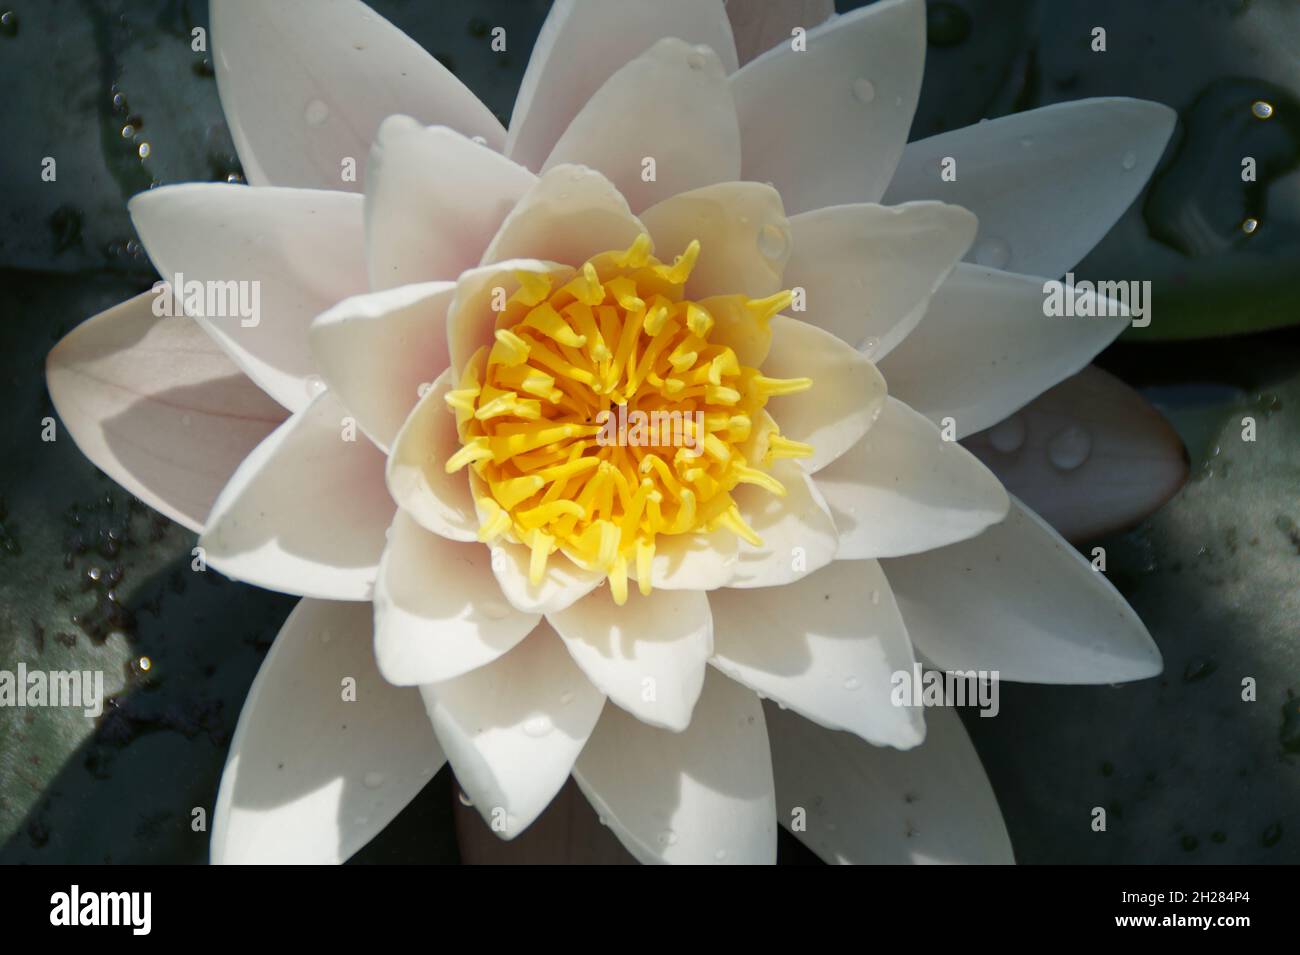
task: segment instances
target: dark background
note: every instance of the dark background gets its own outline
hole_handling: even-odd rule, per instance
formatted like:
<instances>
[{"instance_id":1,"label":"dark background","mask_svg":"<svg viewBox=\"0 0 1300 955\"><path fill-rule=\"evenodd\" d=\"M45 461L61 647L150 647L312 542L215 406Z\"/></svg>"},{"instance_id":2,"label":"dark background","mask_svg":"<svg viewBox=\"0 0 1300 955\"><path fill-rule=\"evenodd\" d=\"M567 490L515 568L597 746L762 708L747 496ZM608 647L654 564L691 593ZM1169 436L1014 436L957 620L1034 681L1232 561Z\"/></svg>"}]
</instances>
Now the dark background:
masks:
<instances>
[{"instance_id":1,"label":"dark background","mask_svg":"<svg viewBox=\"0 0 1300 955\"><path fill-rule=\"evenodd\" d=\"M1300 594L1300 337L1300 5L1290 0L1078 0L971 0L931 3L926 78L912 139L1058 100L1126 94L1165 102L1180 112L1179 128L1149 190L1077 274L1152 278L1156 321L1126 334L1098 362L1145 392L1171 416L1190 449L1194 477L1170 505L1133 531L1106 541L1110 575L1146 621L1166 659L1163 677L1120 688L1003 685L1001 718L968 720L1021 862L1295 862L1300 860ZM0 667L103 668L113 703L93 727L78 711L0 709L0 862L205 862L208 836L189 830L191 807L211 807L243 695L294 599L188 570L193 535L137 503L93 467L67 438L42 443L40 419L53 413L42 376L45 354L76 323L146 288L156 278L131 228L125 201L154 182L225 180L240 173L207 58L190 50L190 28L208 22L202 0L0 0L0 391ZM544 0L376 0L372 5L441 59L505 121L547 4ZM457 861L447 770L356 861ZM1258 444L1242 444L1236 422L1247 412L1267 421ZM1249 187L1237 175L1242 154L1260 157L1261 182ZM1275 104L1274 120L1253 124L1244 112L1261 97ZM489 29L507 27L508 53L490 52ZM1090 809L1108 807L1109 831L1091 832ZM58 158L58 182L39 180L43 156ZM1090 30L1107 27L1108 52L1090 51ZM1241 680L1257 680L1258 702L1240 701ZM781 845L787 862L805 858L788 840ZM1248 237L1239 224L1252 215L1262 226Z\"/></svg>"}]
</instances>

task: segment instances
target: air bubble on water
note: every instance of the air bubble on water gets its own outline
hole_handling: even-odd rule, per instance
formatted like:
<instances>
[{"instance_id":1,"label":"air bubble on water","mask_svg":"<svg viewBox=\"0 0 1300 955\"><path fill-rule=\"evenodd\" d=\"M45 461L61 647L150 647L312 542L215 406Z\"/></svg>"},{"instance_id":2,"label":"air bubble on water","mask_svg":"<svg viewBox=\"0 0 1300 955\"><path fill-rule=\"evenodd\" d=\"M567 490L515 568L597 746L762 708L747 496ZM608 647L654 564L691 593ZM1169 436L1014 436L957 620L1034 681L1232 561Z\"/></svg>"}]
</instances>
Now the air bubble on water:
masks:
<instances>
[{"instance_id":1,"label":"air bubble on water","mask_svg":"<svg viewBox=\"0 0 1300 955\"><path fill-rule=\"evenodd\" d=\"M1274 113L1274 108L1271 103L1263 100L1256 100L1251 107L1251 112L1257 119L1266 120L1272 117Z\"/></svg>"},{"instance_id":2,"label":"air bubble on water","mask_svg":"<svg viewBox=\"0 0 1300 955\"><path fill-rule=\"evenodd\" d=\"M1052 465L1061 470L1075 470L1088 460L1091 448L1091 435L1085 430L1077 425L1071 425L1058 432L1049 442L1047 448L1048 458Z\"/></svg>"}]
</instances>

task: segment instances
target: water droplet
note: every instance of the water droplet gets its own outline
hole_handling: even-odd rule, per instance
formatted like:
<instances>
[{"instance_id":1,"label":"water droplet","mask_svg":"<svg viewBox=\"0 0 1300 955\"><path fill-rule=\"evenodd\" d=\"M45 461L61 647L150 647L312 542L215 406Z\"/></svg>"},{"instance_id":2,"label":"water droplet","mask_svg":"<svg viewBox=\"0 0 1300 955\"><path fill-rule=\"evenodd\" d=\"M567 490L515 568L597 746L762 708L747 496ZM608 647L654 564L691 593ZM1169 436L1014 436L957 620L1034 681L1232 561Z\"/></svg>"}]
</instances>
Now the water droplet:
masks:
<instances>
[{"instance_id":1,"label":"water droplet","mask_svg":"<svg viewBox=\"0 0 1300 955\"><path fill-rule=\"evenodd\" d=\"M314 398L323 393L326 389L325 383L321 377L317 375L309 375L305 381L305 386L307 394L309 398Z\"/></svg>"},{"instance_id":2,"label":"water droplet","mask_svg":"<svg viewBox=\"0 0 1300 955\"><path fill-rule=\"evenodd\" d=\"M1257 119L1264 120L1270 119L1274 113L1274 108L1272 104L1263 100L1256 100L1251 107L1251 112Z\"/></svg>"},{"instance_id":3,"label":"water droplet","mask_svg":"<svg viewBox=\"0 0 1300 955\"><path fill-rule=\"evenodd\" d=\"M696 71L702 70L706 61L705 57L701 52L693 51L686 56L686 61L689 68Z\"/></svg>"},{"instance_id":4,"label":"water droplet","mask_svg":"<svg viewBox=\"0 0 1300 955\"><path fill-rule=\"evenodd\" d=\"M853 83L852 88L855 98L862 103L871 103L875 98L875 88L872 82L865 78L858 78Z\"/></svg>"},{"instance_id":5,"label":"water droplet","mask_svg":"<svg viewBox=\"0 0 1300 955\"><path fill-rule=\"evenodd\" d=\"M560 699L560 704L566 706L573 702L575 695L572 691L566 691L561 694Z\"/></svg>"},{"instance_id":6,"label":"water droplet","mask_svg":"<svg viewBox=\"0 0 1300 955\"><path fill-rule=\"evenodd\" d=\"M875 337L868 337L859 344L858 348L867 358L871 358L879 347L880 343L879 339Z\"/></svg>"},{"instance_id":7,"label":"water droplet","mask_svg":"<svg viewBox=\"0 0 1300 955\"><path fill-rule=\"evenodd\" d=\"M602 815L598 815L598 821L601 826L608 826L607 818Z\"/></svg>"},{"instance_id":8,"label":"water droplet","mask_svg":"<svg viewBox=\"0 0 1300 955\"><path fill-rule=\"evenodd\" d=\"M539 715L529 718L523 725L523 730L529 736L535 738L540 738L550 733L553 728L553 724L550 718L545 715Z\"/></svg>"},{"instance_id":9,"label":"water droplet","mask_svg":"<svg viewBox=\"0 0 1300 955\"><path fill-rule=\"evenodd\" d=\"M1061 470L1074 470L1088 460L1091 448L1091 437L1089 433L1077 425L1070 425L1052 437L1047 446L1047 454L1052 465Z\"/></svg>"},{"instance_id":10,"label":"water droplet","mask_svg":"<svg viewBox=\"0 0 1300 955\"><path fill-rule=\"evenodd\" d=\"M385 778L384 774L377 772L370 772L365 775L363 779L364 786L369 789L376 789L383 785Z\"/></svg>"},{"instance_id":11,"label":"water droplet","mask_svg":"<svg viewBox=\"0 0 1300 955\"><path fill-rule=\"evenodd\" d=\"M879 589L872 589L870 596L870 600L873 606L875 605L879 605L881 596Z\"/></svg>"},{"instance_id":12,"label":"water droplet","mask_svg":"<svg viewBox=\"0 0 1300 955\"><path fill-rule=\"evenodd\" d=\"M714 857L716 861L720 862L726 859L727 855L727 850L723 849L718 849L715 853Z\"/></svg>"},{"instance_id":13,"label":"water droplet","mask_svg":"<svg viewBox=\"0 0 1300 955\"><path fill-rule=\"evenodd\" d=\"M982 238L976 242L972 255L974 263L997 269L1005 268L1011 260L1011 250L1009 244L1001 238L991 236Z\"/></svg>"},{"instance_id":14,"label":"water droplet","mask_svg":"<svg viewBox=\"0 0 1300 955\"><path fill-rule=\"evenodd\" d=\"M473 803L465 793L462 790L458 792L458 799L463 806L469 807L473 807Z\"/></svg>"},{"instance_id":15,"label":"water droplet","mask_svg":"<svg viewBox=\"0 0 1300 955\"><path fill-rule=\"evenodd\" d=\"M774 224L769 223L761 227L758 233L757 243L760 253L768 259L775 260L782 258L788 251L789 241L786 231Z\"/></svg>"},{"instance_id":16,"label":"water droplet","mask_svg":"<svg viewBox=\"0 0 1300 955\"><path fill-rule=\"evenodd\" d=\"M1121 161L1121 165L1124 170L1130 170L1134 169L1137 163L1137 155L1132 151L1125 153Z\"/></svg>"},{"instance_id":17,"label":"water droplet","mask_svg":"<svg viewBox=\"0 0 1300 955\"><path fill-rule=\"evenodd\" d=\"M1026 436L1026 425L1022 415L1013 415L990 429L988 437L990 443L995 450L1004 453L1012 453L1018 450L1023 446Z\"/></svg>"},{"instance_id":18,"label":"water droplet","mask_svg":"<svg viewBox=\"0 0 1300 955\"><path fill-rule=\"evenodd\" d=\"M7 36L17 36L19 25L18 16L12 11L6 11L0 14L0 32Z\"/></svg>"},{"instance_id":19,"label":"water droplet","mask_svg":"<svg viewBox=\"0 0 1300 955\"><path fill-rule=\"evenodd\" d=\"M324 124L329 118L329 108L322 100L313 100L307 104L304 114L305 121L311 126L318 127Z\"/></svg>"},{"instance_id":20,"label":"water droplet","mask_svg":"<svg viewBox=\"0 0 1300 955\"><path fill-rule=\"evenodd\" d=\"M147 142L143 142L139 144L137 152L141 160L146 159L151 155L151 145Z\"/></svg>"},{"instance_id":21,"label":"water droplet","mask_svg":"<svg viewBox=\"0 0 1300 955\"><path fill-rule=\"evenodd\" d=\"M845 690L852 691L857 690L861 685L860 680L854 677L845 678L843 685Z\"/></svg>"},{"instance_id":22,"label":"water droplet","mask_svg":"<svg viewBox=\"0 0 1300 955\"><path fill-rule=\"evenodd\" d=\"M189 427L191 423L191 416L187 414L181 416L181 422L184 427Z\"/></svg>"},{"instance_id":23,"label":"water droplet","mask_svg":"<svg viewBox=\"0 0 1300 955\"><path fill-rule=\"evenodd\" d=\"M675 845L678 841L678 837L676 833L671 830L665 830L659 834L658 839L660 845L665 846Z\"/></svg>"},{"instance_id":24,"label":"water droplet","mask_svg":"<svg viewBox=\"0 0 1300 955\"><path fill-rule=\"evenodd\" d=\"M1259 228L1259 220L1253 217L1248 217L1242 222L1241 227L1243 232L1248 235L1252 234Z\"/></svg>"},{"instance_id":25,"label":"water droplet","mask_svg":"<svg viewBox=\"0 0 1300 955\"><path fill-rule=\"evenodd\" d=\"M1030 148L1034 145L1034 140L1030 137L1022 137L1019 141L1020 146L1023 148Z\"/></svg>"}]
</instances>

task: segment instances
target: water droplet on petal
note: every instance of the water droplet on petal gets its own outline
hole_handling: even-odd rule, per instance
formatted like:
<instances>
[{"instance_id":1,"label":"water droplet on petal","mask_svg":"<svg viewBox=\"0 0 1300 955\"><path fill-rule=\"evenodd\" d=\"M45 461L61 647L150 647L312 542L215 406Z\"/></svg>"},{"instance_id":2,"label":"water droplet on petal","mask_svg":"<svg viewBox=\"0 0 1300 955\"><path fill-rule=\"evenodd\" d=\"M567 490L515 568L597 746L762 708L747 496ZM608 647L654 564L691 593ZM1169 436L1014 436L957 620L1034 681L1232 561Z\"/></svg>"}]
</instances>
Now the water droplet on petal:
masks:
<instances>
[{"instance_id":1,"label":"water droplet on petal","mask_svg":"<svg viewBox=\"0 0 1300 955\"><path fill-rule=\"evenodd\" d=\"M321 377L317 375L309 375L305 381L305 386L307 394L309 398L314 398L323 393L326 389L325 383Z\"/></svg>"},{"instance_id":2,"label":"water droplet on petal","mask_svg":"<svg viewBox=\"0 0 1300 955\"><path fill-rule=\"evenodd\" d=\"M1023 446L1026 436L1026 425L1022 415L1013 415L992 428L989 432L988 438L990 443L995 450L1004 453L1012 453L1018 450Z\"/></svg>"},{"instance_id":3,"label":"water droplet on petal","mask_svg":"<svg viewBox=\"0 0 1300 955\"><path fill-rule=\"evenodd\" d=\"M857 690L861 685L860 680L854 677L845 678L843 685L845 690L852 691Z\"/></svg>"},{"instance_id":4,"label":"water droplet on petal","mask_svg":"<svg viewBox=\"0 0 1300 955\"><path fill-rule=\"evenodd\" d=\"M716 861L720 862L726 859L727 855L727 850L723 849L718 849L715 853L714 857Z\"/></svg>"},{"instance_id":5,"label":"water droplet on petal","mask_svg":"<svg viewBox=\"0 0 1300 955\"><path fill-rule=\"evenodd\" d=\"M977 264L997 269L1005 268L1011 259L1011 249L1006 241L997 237L990 236L982 238L976 242L972 255L973 259Z\"/></svg>"},{"instance_id":6,"label":"water droplet on petal","mask_svg":"<svg viewBox=\"0 0 1300 955\"><path fill-rule=\"evenodd\" d=\"M141 160L146 159L151 155L151 145L147 142L143 142L139 144L137 152Z\"/></svg>"},{"instance_id":7,"label":"water droplet on petal","mask_svg":"<svg viewBox=\"0 0 1300 955\"><path fill-rule=\"evenodd\" d=\"M329 118L329 107L322 101L317 99L308 103L305 109L304 117L307 124L314 127L318 127L324 124Z\"/></svg>"},{"instance_id":8,"label":"water droplet on petal","mask_svg":"<svg viewBox=\"0 0 1300 955\"><path fill-rule=\"evenodd\" d=\"M383 785L385 778L383 774L378 772L370 772L365 775L363 779L364 786L369 789L376 789Z\"/></svg>"},{"instance_id":9,"label":"water droplet on petal","mask_svg":"<svg viewBox=\"0 0 1300 955\"><path fill-rule=\"evenodd\" d=\"M660 845L665 846L675 845L678 841L678 837L676 833L671 830L665 830L659 834L658 839Z\"/></svg>"},{"instance_id":10,"label":"water droplet on petal","mask_svg":"<svg viewBox=\"0 0 1300 955\"><path fill-rule=\"evenodd\" d=\"M875 337L868 337L861 342L858 347L865 357L871 358L879 347L880 343L879 339Z\"/></svg>"},{"instance_id":11,"label":"water droplet on petal","mask_svg":"<svg viewBox=\"0 0 1300 955\"><path fill-rule=\"evenodd\" d=\"M865 104L873 101L875 97L875 88L872 82L865 78L858 78L853 83L852 87L853 93L856 99Z\"/></svg>"},{"instance_id":12,"label":"water droplet on petal","mask_svg":"<svg viewBox=\"0 0 1300 955\"><path fill-rule=\"evenodd\" d=\"M1132 151L1125 153L1121 161L1121 166L1125 171L1134 169L1137 163L1137 155Z\"/></svg>"},{"instance_id":13,"label":"water droplet on petal","mask_svg":"<svg viewBox=\"0 0 1300 955\"><path fill-rule=\"evenodd\" d=\"M879 605L881 596L879 589L873 589L870 594L870 598L872 605Z\"/></svg>"},{"instance_id":14,"label":"water droplet on petal","mask_svg":"<svg viewBox=\"0 0 1300 955\"><path fill-rule=\"evenodd\" d=\"M575 699L575 694L571 691L566 691L560 695L560 703L565 706L569 705Z\"/></svg>"},{"instance_id":15,"label":"water droplet on petal","mask_svg":"<svg viewBox=\"0 0 1300 955\"><path fill-rule=\"evenodd\" d=\"M473 802L462 790L458 792L458 799L463 806L469 807L473 807Z\"/></svg>"},{"instance_id":16,"label":"water droplet on petal","mask_svg":"<svg viewBox=\"0 0 1300 955\"><path fill-rule=\"evenodd\" d=\"M786 254L789 244L789 240L785 230L774 224L766 224L759 229L757 241L758 249L763 256L772 260L780 259Z\"/></svg>"},{"instance_id":17,"label":"water droplet on petal","mask_svg":"<svg viewBox=\"0 0 1300 955\"><path fill-rule=\"evenodd\" d=\"M686 61L689 68L696 71L702 70L706 62L703 54L697 51L693 51L687 55Z\"/></svg>"},{"instance_id":18,"label":"water droplet on petal","mask_svg":"<svg viewBox=\"0 0 1300 955\"><path fill-rule=\"evenodd\" d=\"M1049 460L1053 466L1061 470L1074 470L1083 464L1088 458L1091 448L1091 437L1089 433L1077 425L1070 425L1055 435L1048 443L1047 452Z\"/></svg>"},{"instance_id":19,"label":"water droplet on petal","mask_svg":"<svg viewBox=\"0 0 1300 955\"><path fill-rule=\"evenodd\" d=\"M539 738L544 736L551 732L553 725L551 719L545 715L539 715L529 718L523 725L523 729L526 735L535 738Z\"/></svg>"}]
</instances>

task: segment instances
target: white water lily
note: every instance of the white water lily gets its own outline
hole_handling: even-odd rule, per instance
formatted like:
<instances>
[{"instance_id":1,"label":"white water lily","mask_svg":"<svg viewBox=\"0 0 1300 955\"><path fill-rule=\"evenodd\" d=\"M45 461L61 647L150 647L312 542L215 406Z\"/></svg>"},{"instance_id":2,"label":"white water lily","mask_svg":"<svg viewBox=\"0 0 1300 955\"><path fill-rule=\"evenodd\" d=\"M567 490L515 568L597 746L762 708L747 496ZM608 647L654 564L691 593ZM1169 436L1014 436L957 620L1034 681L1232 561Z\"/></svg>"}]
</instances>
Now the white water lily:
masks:
<instances>
[{"instance_id":1,"label":"white water lily","mask_svg":"<svg viewBox=\"0 0 1300 955\"><path fill-rule=\"evenodd\" d=\"M133 199L130 213L161 275L260 283L262 320L254 325L193 310L188 318L155 318L149 293L88 320L51 352L47 380L59 414L84 453L132 493L198 533L210 566L234 578L303 597L270 649L240 716L214 815L213 861L342 861L376 835L447 760L483 817L507 839L536 819L570 774L623 844L642 862L772 862L779 820L829 861L1011 861L1011 844L981 766L953 711L892 705L891 676L917 662L1045 683L1114 683L1157 674L1161 658L1144 627L1111 584L937 425L968 435L997 422L1082 366L1124 328L1124 318L1047 319L1041 284L1073 267L1135 198L1172 132L1173 113L1156 104L1110 98L1048 107L906 145L925 58L922 0L886 0L809 29L805 51L785 42L739 68L722 0L557 0L536 43L507 132L453 75L394 27L357 2L212 0L211 17L219 91L250 187L202 184L158 188ZM629 406L704 413L698 454L599 441L591 413ZM957 181L939 178L942 158L957 159Z\"/></svg>"}]
</instances>

